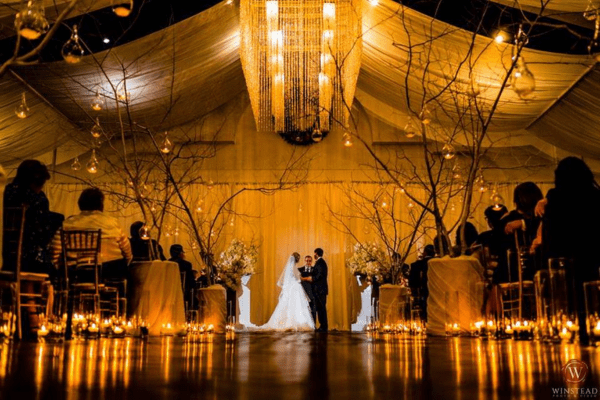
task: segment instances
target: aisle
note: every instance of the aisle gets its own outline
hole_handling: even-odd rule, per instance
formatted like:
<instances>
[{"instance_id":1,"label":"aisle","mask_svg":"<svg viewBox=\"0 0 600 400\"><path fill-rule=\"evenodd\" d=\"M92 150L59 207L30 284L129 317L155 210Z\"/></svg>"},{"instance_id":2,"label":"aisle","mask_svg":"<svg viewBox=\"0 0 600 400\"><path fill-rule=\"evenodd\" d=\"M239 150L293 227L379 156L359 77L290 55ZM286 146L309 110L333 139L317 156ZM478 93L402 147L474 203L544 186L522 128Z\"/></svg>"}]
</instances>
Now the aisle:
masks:
<instances>
[{"instance_id":1,"label":"aisle","mask_svg":"<svg viewBox=\"0 0 600 400\"><path fill-rule=\"evenodd\" d=\"M188 343L179 338L158 338L145 342L138 340L118 339L68 343L64 345L27 343L0 346L0 399L61 398L73 399L84 398L164 398L265 399L344 398L437 399L552 398L552 387L564 387L561 368L566 359L578 358L586 362L591 370L585 386L598 387L600 358L596 349L567 346L550 346L527 342L484 342L477 339L459 338L431 338L426 340L369 338L364 334L336 333L325 335L303 334L239 334L233 342L226 342L224 336L206 337L204 342Z\"/></svg>"}]
</instances>

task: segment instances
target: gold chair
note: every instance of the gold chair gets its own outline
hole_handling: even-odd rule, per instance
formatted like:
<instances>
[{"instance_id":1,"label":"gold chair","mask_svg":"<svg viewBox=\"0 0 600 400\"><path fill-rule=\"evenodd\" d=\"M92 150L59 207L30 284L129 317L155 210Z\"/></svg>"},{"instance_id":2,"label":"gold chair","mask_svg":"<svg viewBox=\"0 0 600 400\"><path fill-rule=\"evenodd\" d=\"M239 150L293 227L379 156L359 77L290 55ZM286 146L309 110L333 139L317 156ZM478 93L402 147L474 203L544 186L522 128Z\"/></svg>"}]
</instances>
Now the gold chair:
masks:
<instances>
[{"instance_id":1,"label":"gold chair","mask_svg":"<svg viewBox=\"0 0 600 400\"><path fill-rule=\"evenodd\" d=\"M22 327L22 321L23 307L35 313L48 313L50 308L48 301L51 293L49 275L40 273L22 272L22 254L26 216L28 206L24 205L20 207L5 207L4 212L3 241L3 269L0 273L0 287L7 288L11 291L13 311L16 315L16 337L21 340L23 336ZM31 285L34 290L30 292L23 292L21 286L25 283Z\"/></svg>"}]
</instances>

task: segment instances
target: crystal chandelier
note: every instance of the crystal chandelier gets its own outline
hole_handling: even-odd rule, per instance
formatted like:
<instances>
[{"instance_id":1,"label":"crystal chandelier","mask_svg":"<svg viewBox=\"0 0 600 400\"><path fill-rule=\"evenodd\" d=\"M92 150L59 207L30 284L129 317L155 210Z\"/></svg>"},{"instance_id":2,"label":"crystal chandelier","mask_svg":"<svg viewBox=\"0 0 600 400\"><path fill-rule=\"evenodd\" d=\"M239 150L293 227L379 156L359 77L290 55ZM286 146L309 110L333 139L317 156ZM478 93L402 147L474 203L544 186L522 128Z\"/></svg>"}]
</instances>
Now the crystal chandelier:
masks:
<instances>
[{"instance_id":1,"label":"crystal chandelier","mask_svg":"<svg viewBox=\"0 0 600 400\"><path fill-rule=\"evenodd\" d=\"M258 130L276 132L292 143L303 144L318 142L336 125L342 128L347 126L360 66L362 45L361 40L361 0L241 0L241 59Z\"/></svg>"}]
</instances>

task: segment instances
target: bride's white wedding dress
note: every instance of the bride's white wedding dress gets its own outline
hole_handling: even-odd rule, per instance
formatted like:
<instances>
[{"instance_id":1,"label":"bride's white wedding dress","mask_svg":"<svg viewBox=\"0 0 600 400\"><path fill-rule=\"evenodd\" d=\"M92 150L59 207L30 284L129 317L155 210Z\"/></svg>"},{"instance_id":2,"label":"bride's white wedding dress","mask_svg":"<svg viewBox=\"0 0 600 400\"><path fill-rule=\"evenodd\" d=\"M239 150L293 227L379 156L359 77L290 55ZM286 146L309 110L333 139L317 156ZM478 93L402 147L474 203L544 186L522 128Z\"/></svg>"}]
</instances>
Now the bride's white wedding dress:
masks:
<instances>
[{"instance_id":1,"label":"bride's white wedding dress","mask_svg":"<svg viewBox=\"0 0 600 400\"><path fill-rule=\"evenodd\" d=\"M267 323L257 328L258 330L279 331L314 331L315 325L310 310L308 298L300 282L300 273L295 267L296 261L292 255L287 263L281 276L277 284L281 287L281 291L278 303L271 317Z\"/></svg>"}]
</instances>

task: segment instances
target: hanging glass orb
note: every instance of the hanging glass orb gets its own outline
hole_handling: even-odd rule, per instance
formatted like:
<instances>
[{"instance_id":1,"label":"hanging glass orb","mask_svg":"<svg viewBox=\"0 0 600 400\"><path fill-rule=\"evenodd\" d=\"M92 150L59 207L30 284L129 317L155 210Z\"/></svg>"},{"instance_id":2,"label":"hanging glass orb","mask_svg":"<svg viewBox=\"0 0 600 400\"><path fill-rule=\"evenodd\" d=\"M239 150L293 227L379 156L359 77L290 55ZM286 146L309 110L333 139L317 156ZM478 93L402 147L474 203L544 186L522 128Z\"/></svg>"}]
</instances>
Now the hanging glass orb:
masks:
<instances>
[{"instance_id":1,"label":"hanging glass orb","mask_svg":"<svg viewBox=\"0 0 600 400\"><path fill-rule=\"evenodd\" d=\"M598 17L599 10L600 6L600 2L597 0L589 0L586 9L583 14L584 18L590 21L595 21Z\"/></svg>"},{"instance_id":2,"label":"hanging glass orb","mask_svg":"<svg viewBox=\"0 0 600 400\"><path fill-rule=\"evenodd\" d=\"M27 105L26 98L26 94L24 91L21 96L21 102L15 109L15 114L16 114L18 118L23 119L27 118L30 114L30 110L28 106Z\"/></svg>"},{"instance_id":3,"label":"hanging glass orb","mask_svg":"<svg viewBox=\"0 0 600 400\"><path fill-rule=\"evenodd\" d=\"M134 4L133 0L126 1L122 0L112 0L113 8L113 12L119 17L128 17L131 13L133 9Z\"/></svg>"},{"instance_id":4,"label":"hanging glass orb","mask_svg":"<svg viewBox=\"0 0 600 400\"><path fill-rule=\"evenodd\" d=\"M204 203L203 199L199 199L196 205L195 211L198 213L202 213L204 210Z\"/></svg>"},{"instance_id":5,"label":"hanging glass orb","mask_svg":"<svg viewBox=\"0 0 600 400\"><path fill-rule=\"evenodd\" d=\"M371 230L370 231L370 227L367 223L363 228L363 233L366 235L370 234Z\"/></svg>"},{"instance_id":6,"label":"hanging glass orb","mask_svg":"<svg viewBox=\"0 0 600 400\"><path fill-rule=\"evenodd\" d=\"M298 208L298 212L303 212L303 207L302 203L300 203Z\"/></svg>"},{"instance_id":7,"label":"hanging glass orb","mask_svg":"<svg viewBox=\"0 0 600 400\"><path fill-rule=\"evenodd\" d=\"M95 138L100 138L102 134L102 127L101 127L99 122L99 118L96 118L96 120L95 124L91 129L91 135Z\"/></svg>"},{"instance_id":8,"label":"hanging glass orb","mask_svg":"<svg viewBox=\"0 0 600 400\"><path fill-rule=\"evenodd\" d=\"M235 225L233 216L230 221L229 225L232 227Z\"/></svg>"},{"instance_id":9,"label":"hanging glass orb","mask_svg":"<svg viewBox=\"0 0 600 400\"><path fill-rule=\"evenodd\" d=\"M425 105L421 111L419 115L419 119L420 119L422 124L427 125L429 125L431 122L431 112L427 105Z\"/></svg>"},{"instance_id":10,"label":"hanging glass orb","mask_svg":"<svg viewBox=\"0 0 600 400\"><path fill-rule=\"evenodd\" d=\"M404 128L404 133L407 138L412 138L416 136L418 132L418 128L415 125L412 119L411 118Z\"/></svg>"},{"instance_id":11,"label":"hanging glass orb","mask_svg":"<svg viewBox=\"0 0 600 400\"><path fill-rule=\"evenodd\" d=\"M71 168L73 171L77 171L81 169L82 166L79 160L78 161L78 157L75 157L72 164L71 163Z\"/></svg>"},{"instance_id":12,"label":"hanging glass orb","mask_svg":"<svg viewBox=\"0 0 600 400\"><path fill-rule=\"evenodd\" d=\"M477 187L479 192L484 193L488 191L488 186L486 182L482 180L477 184Z\"/></svg>"},{"instance_id":13,"label":"hanging glass orb","mask_svg":"<svg viewBox=\"0 0 600 400\"><path fill-rule=\"evenodd\" d=\"M407 205L408 208L410 209L414 208L414 202L413 204L412 200L409 200L408 204Z\"/></svg>"},{"instance_id":14,"label":"hanging glass orb","mask_svg":"<svg viewBox=\"0 0 600 400\"><path fill-rule=\"evenodd\" d=\"M381 202L381 208L383 209L387 209L389 205L389 202L386 196L384 196Z\"/></svg>"},{"instance_id":15,"label":"hanging glass orb","mask_svg":"<svg viewBox=\"0 0 600 400\"><path fill-rule=\"evenodd\" d=\"M105 106L105 102L103 97L99 94L98 89L95 96L92 100L90 104L91 108L95 111L99 111L103 109Z\"/></svg>"},{"instance_id":16,"label":"hanging glass orb","mask_svg":"<svg viewBox=\"0 0 600 400\"><path fill-rule=\"evenodd\" d=\"M98 171L98 161L96 157L95 149L93 150L92 151L92 155L89 161L87 162L86 167L87 171L92 174L96 174Z\"/></svg>"},{"instance_id":17,"label":"hanging glass orb","mask_svg":"<svg viewBox=\"0 0 600 400\"><path fill-rule=\"evenodd\" d=\"M456 210L455 204L453 203L451 203L451 208L450 206L451 212L455 212Z\"/></svg>"},{"instance_id":18,"label":"hanging glass orb","mask_svg":"<svg viewBox=\"0 0 600 400\"><path fill-rule=\"evenodd\" d=\"M49 29L49 24L46 18L42 2L37 0L29 0L26 4L15 16L15 27L19 35L24 38L30 40L36 40Z\"/></svg>"},{"instance_id":19,"label":"hanging glass orb","mask_svg":"<svg viewBox=\"0 0 600 400\"><path fill-rule=\"evenodd\" d=\"M147 225L143 225L141 229L140 227L139 233L139 237L143 240L149 240L150 238L150 230Z\"/></svg>"},{"instance_id":20,"label":"hanging glass orb","mask_svg":"<svg viewBox=\"0 0 600 400\"><path fill-rule=\"evenodd\" d=\"M346 131L343 135L343 143L345 147L352 147L353 145L352 138L350 133Z\"/></svg>"},{"instance_id":21,"label":"hanging glass orb","mask_svg":"<svg viewBox=\"0 0 600 400\"><path fill-rule=\"evenodd\" d=\"M527 66L523 57L519 57L517 61L514 69L512 73L511 87L516 94L522 99L526 99L530 98L535 90L536 86L535 79L533 75L529 70Z\"/></svg>"},{"instance_id":22,"label":"hanging glass orb","mask_svg":"<svg viewBox=\"0 0 600 400\"><path fill-rule=\"evenodd\" d=\"M403 184L401 182L394 190L396 193L405 194L405 192L406 192Z\"/></svg>"},{"instance_id":23,"label":"hanging glass orb","mask_svg":"<svg viewBox=\"0 0 600 400\"><path fill-rule=\"evenodd\" d=\"M197 250L198 248L198 246L196 242L194 240L191 245L191 249L193 250Z\"/></svg>"},{"instance_id":24,"label":"hanging glass orb","mask_svg":"<svg viewBox=\"0 0 600 400\"><path fill-rule=\"evenodd\" d=\"M323 135L322 131L318 128L315 128L312 133L311 137L313 141L317 143L321 141L323 139Z\"/></svg>"},{"instance_id":25,"label":"hanging glass orb","mask_svg":"<svg viewBox=\"0 0 600 400\"><path fill-rule=\"evenodd\" d=\"M160 147L160 151L164 154L167 154L171 152L173 147L172 143L169 139L168 136L168 132L165 132L164 137L164 139Z\"/></svg>"},{"instance_id":26,"label":"hanging glass orb","mask_svg":"<svg viewBox=\"0 0 600 400\"><path fill-rule=\"evenodd\" d=\"M153 202L150 209L151 212L156 212L157 210L156 206Z\"/></svg>"},{"instance_id":27,"label":"hanging glass orb","mask_svg":"<svg viewBox=\"0 0 600 400\"><path fill-rule=\"evenodd\" d=\"M449 160L455 157L456 153L454 148L450 143L446 143L443 147L442 149L442 153L443 157L447 160Z\"/></svg>"},{"instance_id":28,"label":"hanging glass orb","mask_svg":"<svg viewBox=\"0 0 600 400\"><path fill-rule=\"evenodd\" d=\"M208 190L212 190L214 187L214 181L211 179L210 178L206 184L206 186Z\"/></svg>"},{"instance_id":29,"label":"hanging glass orb","mask_svg":"<svg viewBox=\"0 0 600 400\"><path fill-rule=\"evenodd\" d=\"M462 178L462 170L459 164L455 164L452 170L453 175L452 175L454 180L458 180Z\"/></svg>"},{"instance_id":30,"label":"hanging glass orb","mask_svg":"<svg viewBox=\"0 0 600 400\"><path fill-rule=\"evenodd\" d=\"M495 191L494 192L490 199L494 210L498 211L501 210L504 205L504 200L502 196Z\"/></svg>"},{"instance_id":31,"label":"hanging glass orb","mask_svg":"<svg viewBox=\"0 0 600 400\"><path fill-rule=\"evenodd\" d=\"M71 37L64 45L61 50L61 54L63 58L67 63L74 64L78 63L81 61L84 54L84 50L80 42L77 25L74 25Z\"/></svg>"}]
</instances>

